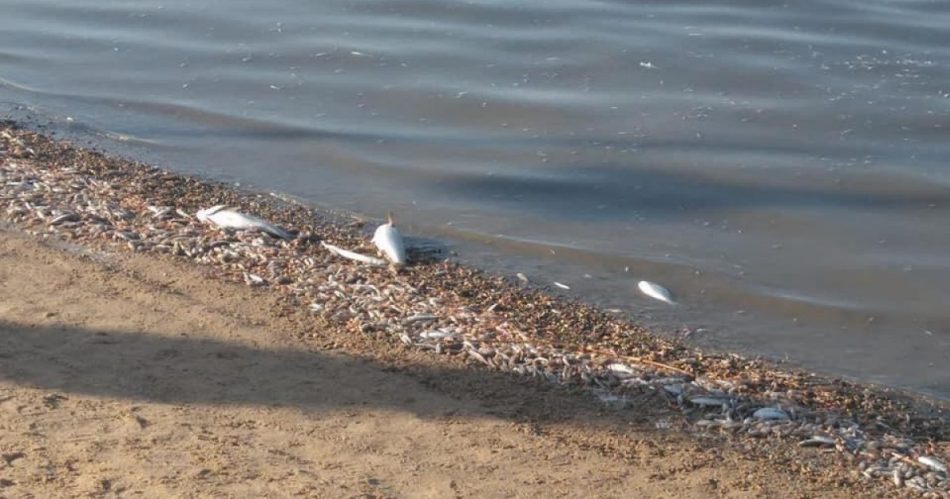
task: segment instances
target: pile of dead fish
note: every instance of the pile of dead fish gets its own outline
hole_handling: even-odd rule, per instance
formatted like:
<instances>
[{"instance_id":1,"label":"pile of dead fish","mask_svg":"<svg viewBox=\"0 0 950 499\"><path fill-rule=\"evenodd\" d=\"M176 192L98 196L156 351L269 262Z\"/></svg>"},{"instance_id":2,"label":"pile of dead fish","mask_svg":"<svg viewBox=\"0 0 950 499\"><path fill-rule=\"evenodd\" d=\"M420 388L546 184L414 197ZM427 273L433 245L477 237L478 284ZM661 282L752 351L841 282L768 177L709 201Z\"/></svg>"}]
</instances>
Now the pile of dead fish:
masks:
<instances>
[{"instance_id":1,"label":"pile of dead fish","mask_svg":"<svg viewBox=\"0 0 950 499\"><path fill-rule=\"evenodd\" d=\"M574 351L539 343L495 305L477 309L462 297L430 289L425 292L414 286L410 275L397 269L407 264L406 248L392 220L376 229L372 239L363 242L345 241L350 247L324 240L319 244L302 244L294 231L222 204L190 213L181 208L131 196L123 190L122 182L141 182L146 175L169 175L165 172L137 170L127 178L99 178L77 166L50 167L32 157L36 154L16 137L4 131L6 153L0 151L0 208L3 218L35 234L132 250L176 255L220 269L222 274L254 286L272 286L333 323L362 334L384 335L411 348L462 357L473 364L559 384L588 387L606 403L614 405L653 403L666 408L694 430L720 432L744 438L778 439L849 455L866 478L892 481L897 486L939 497L950 491L946 457L938 457L940 450L900 436L885 426L872 429L830 412L807 409L792 390L744 395L731 381L696 377L681 368L641 358L625 357L595 349ZM642 292L672 304L669 292L651 283L640 283Z\"/></svg>"}]
</instances>

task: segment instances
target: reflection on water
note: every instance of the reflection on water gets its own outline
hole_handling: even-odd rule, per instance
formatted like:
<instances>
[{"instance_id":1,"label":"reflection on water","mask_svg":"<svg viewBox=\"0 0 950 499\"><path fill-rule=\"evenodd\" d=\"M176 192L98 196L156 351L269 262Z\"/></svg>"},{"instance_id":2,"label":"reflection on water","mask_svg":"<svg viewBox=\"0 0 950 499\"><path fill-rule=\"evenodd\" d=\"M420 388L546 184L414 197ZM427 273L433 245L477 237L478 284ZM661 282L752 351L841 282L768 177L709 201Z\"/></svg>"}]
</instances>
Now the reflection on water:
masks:
<instances>
[{"instance_id":1,"label":"reflection on water","mask_svg":"<svg viewBox=\"0 0 950 499\"><path fill-rule=\"evenodd\" d=\"M187 172L284 192L314 203L378 216L392 208L417 234L444 237L463 246L465 258L505 271L529 273L537 282L570 282L572 294L620 308L663 330L705 327L695 341L717 348L735 348L950 397L950 162L950 4L932 1L800 2L776 6L738 0L711 2L643 2L558 0L545 2L371 1L167 1L160 4L49 0L9 0L0 24L0 108L19 116L42 116L62 133ZM673 308L644 299L634 285L642 277L673 288L683 305Z\"/></svg>"}]
</instances>

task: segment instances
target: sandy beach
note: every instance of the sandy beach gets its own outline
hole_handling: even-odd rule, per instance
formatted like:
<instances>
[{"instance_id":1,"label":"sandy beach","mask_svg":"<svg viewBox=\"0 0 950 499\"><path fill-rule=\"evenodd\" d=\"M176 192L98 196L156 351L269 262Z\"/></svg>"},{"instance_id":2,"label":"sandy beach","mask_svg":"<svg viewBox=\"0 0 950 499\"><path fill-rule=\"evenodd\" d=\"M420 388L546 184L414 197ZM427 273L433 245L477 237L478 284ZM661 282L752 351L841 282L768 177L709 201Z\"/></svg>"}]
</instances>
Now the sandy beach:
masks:
<instances>
[{"instance_id":1,"label":"sandy beach","mask_svg":"<svg viewBox=\"0 0 950 499\"><path fill-rule=\"evenodd\" d=\"M334 497L675 496L684 497L849 495L849 489L833 482L811 483L780 462L758 461L736 449L648 429L631 415L600 414L598 408L566 393L550 393L497 376L442 366L419 358L357 357L319 346L338 337L331 331L303 326L292 318L274 318L273 303L246 287L220 283L198 270L129 255L82 256L42 244L6 230L0 239L3 361L0 369L1 493L6 497L109 496Z\"/></svg>"},{"instance_id":2,"label":"sandy beach","mask_svg":"<svg viewBox=\"0 0 950 499\"><path fill-rule=\"evenodd\" d=\"M164 173L60 144L6 125L2 143L4 228L0 234L0 495L15 497L95 496L362 497L796 497L947 496L947 474L928 464L948 462L946 414L942 405L888 390L778 368L760 360L698 352L578 303L570 303L424 255L402 272L338 261L319 248L318 240L358 249L364 240L357 223L349 227L302 209L283 210L270 199ZM173 214L164 220L145 208L172 202L187 215L199 205L234 204L299 232L292 243L276 243L258 235L222 233ZM116 217L81 210L102 201ZM782 418L756 416L762 408L781 412ZM388 292L346 295L371 286ZM24 181L40 170L50 176ZM379 311L397 307L398 317Z\"/></svg>"}]
</instances>

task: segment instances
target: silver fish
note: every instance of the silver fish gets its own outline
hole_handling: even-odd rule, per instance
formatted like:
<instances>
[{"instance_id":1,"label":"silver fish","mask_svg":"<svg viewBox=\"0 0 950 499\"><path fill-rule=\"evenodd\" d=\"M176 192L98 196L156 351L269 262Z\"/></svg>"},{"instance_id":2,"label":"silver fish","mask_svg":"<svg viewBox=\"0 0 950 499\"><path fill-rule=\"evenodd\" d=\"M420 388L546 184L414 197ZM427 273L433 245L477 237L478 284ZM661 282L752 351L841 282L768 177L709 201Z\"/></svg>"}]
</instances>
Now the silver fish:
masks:
<instances>
[{"instance_id":1,"label":"silver fish","mask_svg":"<svg viewBox=\"0 0 950 499\"><path fill-rule=\"evenodd\" d=\"M669 290L658 284L648 281L639 281L638 286L639 290L647 296L672 305L675 303Z\"/></svg>"},{"instance_id":2,"label":"silver fish","mask_svg":"<svg viewBox=\"0 0 950 499\"><path fill-rule=\"evenodd\" d=\"M704 407L720 407L724 405L724 404L728 404L729 400L724 398L708 397L701 396L697 397L689 398L688 401L693 404Z\"/></svg>"},{"instance_id":3,"label":"silver fish","mask_svg":"<svg viewBox=\"0 0 950 499\"><path fill-rule=\"evenodd\" d=\"M286 231L260 218L250 215L238 212L223 205L217 205L210 208L198 211L196 214L197 219L204 222L210 222L220 227L225 228L249 230L257 230L265 232L279 238L287 240L293 239L292 235Z\"/></svg>"},{"instance_id":4,"label":"silver fish","mask_svg":"<svg viewBox=\"0 0 950 499\"><path fill-rule=\"evenodd\" d=\"M769 407L765 407L757 410L753 413L753 418L760 420L786 420L790 419L787 413L781 409Z\"/></svg>"},{"instance_id":5,"label":"silver fish","mask_svg":"<svg viewBox=\"0 0 950 499\"><path fill-rule=\"evenodd\" d=\"M920 463L936 471L941 472L946 474L948 471L946 466L942 463L936 459L931 457L925 456L919 456L917 459L919 463Z\"/></svg>"},{"instance_id":6,"label":"silver fish","mask_svg":"<svg viewBox=\"0 0 950 499\"><path fill-rule=\"evenodd\" d=\"M351 251L329 244L325 242L321 242L321 245L329 251L339 256L364 263L367 263L373 265L384 265L387 263L383 260L378 258L365 255Z\"/></svg>"},{"instance_id":7,"label":"silver fish","mask_svg":"<svg viewBox=\"0 0 950 499\"><path fill-rule=\"evenodd\" d=\"M389 214L387 223L379 226L375 232L372 241L377 247L381 253L387 257L390 261L397 265L405 265L407 261L406 253L403 239L398 229L394 226L394 222L391 214Z\"/></svg>"},{"instance_id":8,"label":"silver fish","mask_svg":"<svg viewBox=\"0 0 950 499\"><path fill-rule=\"evenodd\" d=\"M836 443L834 439L823 435L815 435L810 438L799 442L799 447L811 447L832 446Z\"/></svg>"}]
</instances>

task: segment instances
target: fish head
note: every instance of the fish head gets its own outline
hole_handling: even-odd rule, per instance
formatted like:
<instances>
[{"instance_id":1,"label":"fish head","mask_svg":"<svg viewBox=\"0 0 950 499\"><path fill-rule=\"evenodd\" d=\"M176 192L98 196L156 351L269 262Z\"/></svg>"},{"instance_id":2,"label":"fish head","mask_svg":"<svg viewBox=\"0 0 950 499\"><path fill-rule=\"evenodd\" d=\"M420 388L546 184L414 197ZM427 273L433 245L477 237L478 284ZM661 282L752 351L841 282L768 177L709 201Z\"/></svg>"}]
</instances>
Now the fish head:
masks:
<instances>
[{"instance_id":1,"label":"fish head","mask_svg":"<svg viewBox=\"0 0 950 499\"><path fill-rule=\"evenodd\" d=\"M215 205L215 206L196 212L196 218L201 221L207 221L208 217L226 208L226 205Z\"/></svg>"}]
</instances>

